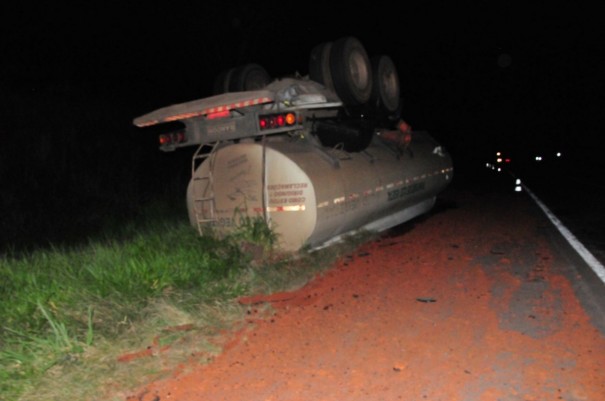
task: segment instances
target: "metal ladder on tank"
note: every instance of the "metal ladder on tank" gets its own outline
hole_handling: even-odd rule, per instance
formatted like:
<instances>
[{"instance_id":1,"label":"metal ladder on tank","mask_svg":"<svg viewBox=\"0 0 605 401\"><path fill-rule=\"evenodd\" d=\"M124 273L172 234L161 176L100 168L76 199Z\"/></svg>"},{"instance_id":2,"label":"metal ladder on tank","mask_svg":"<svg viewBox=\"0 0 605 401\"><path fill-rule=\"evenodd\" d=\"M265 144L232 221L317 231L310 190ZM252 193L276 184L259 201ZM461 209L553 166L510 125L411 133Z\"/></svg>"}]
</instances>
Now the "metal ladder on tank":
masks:
<instances>
[{"instance_id":1,"label":"metal ladder on tank","mask_svg":"<svg viewBox=\"0 0 605 401\"><path fill-rule=\"evenodd\" d=\"M210 144L201 144L193 155L192 162L193 207L199 234L203 235L203 228L205 224L216 221L216 209L213 174L214 159L220 140ZM209 160L208 172L207 176L195 176L196 164L198 168L205 159ZM209 146L211 147L210 151L206 152L201 151Z\"/></svg>"}]
</instances>

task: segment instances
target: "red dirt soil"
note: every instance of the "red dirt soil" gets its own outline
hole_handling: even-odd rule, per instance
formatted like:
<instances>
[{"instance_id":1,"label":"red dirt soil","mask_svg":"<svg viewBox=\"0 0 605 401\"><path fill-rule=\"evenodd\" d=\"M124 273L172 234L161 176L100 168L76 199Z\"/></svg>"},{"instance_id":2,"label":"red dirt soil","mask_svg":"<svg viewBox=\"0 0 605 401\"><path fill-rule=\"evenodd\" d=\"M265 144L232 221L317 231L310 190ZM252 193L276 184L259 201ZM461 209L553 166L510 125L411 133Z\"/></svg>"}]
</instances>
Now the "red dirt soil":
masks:
<instances>
[{"instance_id":1,"label":"red dirt soil","mask_svg":"<svg viewBox=\"0 0 605 401\"><path fill-rule=\"evenodd\" d=\"M450 208L405 226L408 231L391 232L380 239L364 245L298 291L241 299L253 310L261 302L270 302L276 311L272 317L251 320L245 329L230 334L230 340L223 353L207 365L194 366L186 373L176 373L168 379L148 384L127 399L144 401L195 400L263 401L276 400L397 400L488 401L537 400L594 401L605 400L605 337L592 323L574 292L573 281L580 276L569 274L568 264L552 246L544 232L547 224L525 196L503 197L450 190L444 195Z\"/></svg>"}]
</instances>

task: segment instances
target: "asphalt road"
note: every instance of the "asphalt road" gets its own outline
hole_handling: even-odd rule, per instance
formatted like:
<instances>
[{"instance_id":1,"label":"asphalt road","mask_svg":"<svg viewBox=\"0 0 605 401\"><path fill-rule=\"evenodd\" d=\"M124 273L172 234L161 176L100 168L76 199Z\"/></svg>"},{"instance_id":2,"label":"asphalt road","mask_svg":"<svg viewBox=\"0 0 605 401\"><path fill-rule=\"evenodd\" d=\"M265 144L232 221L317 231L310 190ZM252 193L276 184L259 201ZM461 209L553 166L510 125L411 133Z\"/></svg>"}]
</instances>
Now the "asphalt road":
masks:
<instances>
[{"instance_id":1,"label":"asphalt road","mask_svg":"<svg viewBox=\"0 0 605 401\"><path fill-rule=\"evenodd\" d=\"M553 246L557 249L566 266L565 270L569 280L573 282L577 295L594 318L594 324L605 334L605 273L603 266L605 262L605 208L604 190L597 180L593 181L585 174L583 178L579 178L579 173L567 167L565 163L547 164L532 170L504 171L500 174L487 173L477 185L487 185L496 192L508 193L515 192L515 188L519 186L517 179L522 183L521 192L515 194L531 200L536 207L535 213L544 217L544 232Z\"/></svg>"}]
</instances>

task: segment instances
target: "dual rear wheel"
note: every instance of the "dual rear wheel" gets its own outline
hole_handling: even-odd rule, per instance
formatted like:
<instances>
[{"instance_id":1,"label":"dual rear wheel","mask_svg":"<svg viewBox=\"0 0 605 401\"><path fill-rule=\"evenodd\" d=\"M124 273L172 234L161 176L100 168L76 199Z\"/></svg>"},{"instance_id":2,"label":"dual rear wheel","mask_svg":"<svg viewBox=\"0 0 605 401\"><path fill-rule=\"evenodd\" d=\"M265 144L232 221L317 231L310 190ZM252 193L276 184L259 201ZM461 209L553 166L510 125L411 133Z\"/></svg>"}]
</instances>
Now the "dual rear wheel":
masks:
<instances>
[{"instance_id":1,"label":"dual rear wheel","mask_svg":"<svg viewBox=\"0 0 605 401\"><path fill-rule=\"evenodd\" d=\"M396 67L392 59L383 53L370 58L361 42L356 37L346 36L331 42L320 43L311 50L309 61L309 79L318 82L334 92L343 103L347 116L336 120L317 122L314 127L314 132L324 146L337 146L341 144L345 150L357 152L366 148L373 137L374 125L391 123L398 118L400 107L400 83ZM219 74L215 82L214 95L230 92L236 92L262 89L271 82L271 77L263 67L255 63L250 63L225 70Z\"/></svg>"},{"instance_id":2,"label":"dual rear wheel","mask_svg":"<svg viewBox=\"0 0 605 401\"><path fill-rule=\"evenodd\" d=\"M396 67L392 59L387 55L378 55L370 58L361 42L354 37L344 37L332 42L324 42L314 47L311 52L309 63L309 78L322 84L336 93L346 106L353 107L367 105L382 112L391 113L398 111L400 103L400 85Z\"/></svg>"},{"instance_id":3,"label":"dual rear wheel","mask_svg":"<svg viewBox=\"0 0 605 401\"><path fill-rule=\"evenodd\" d=\"M348 36L332 42L323 42L313 48L310 54L309 63L309 78L322 84L329 89L335 92L346 106L353 107L368 105L370 109L385 113L394 113L398 111L400 104L400 82L394 62L388 55L378 55L370 58L361 42L356 37ZM255 63L249 63L222 71L217 77L214 84L213 93L218 94L261 89L271 82L271 77L264 67Z\"/></svg>"}]
</instances>

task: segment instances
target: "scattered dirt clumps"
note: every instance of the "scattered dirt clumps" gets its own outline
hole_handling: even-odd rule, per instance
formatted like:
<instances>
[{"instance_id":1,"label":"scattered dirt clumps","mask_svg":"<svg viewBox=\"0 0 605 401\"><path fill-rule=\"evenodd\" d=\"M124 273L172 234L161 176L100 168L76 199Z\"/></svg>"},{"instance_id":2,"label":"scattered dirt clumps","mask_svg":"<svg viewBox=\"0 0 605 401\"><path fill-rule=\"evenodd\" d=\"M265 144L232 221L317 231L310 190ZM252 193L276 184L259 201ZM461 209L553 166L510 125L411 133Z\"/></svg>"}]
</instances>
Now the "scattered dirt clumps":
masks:
<instances>
[{"instance_id":1,"label":"scattered dirt clumps","mask_svg":"<svg viewBox=\"0 0 605 401\"><path fill-rule=\"evenodd\" d=\"M271 303L275 311L267 318L254 318L238 332L229 334L230 341L221 354L209 364L191 367L188 371L147 385L128 399L142 401L197 400L262 401L275 400L419 400L466 401L561 400L572 401L605 399L605 336L593 324L574 291L574 285L565 272L569 267L549 242L543 231L544 223L525 197L478 195L452 190L445 193L451 207L393 230L378 240L366 244L298 291L244 298L239 301L253 309L264 303Z\"/></svg>"}]
</instances>

